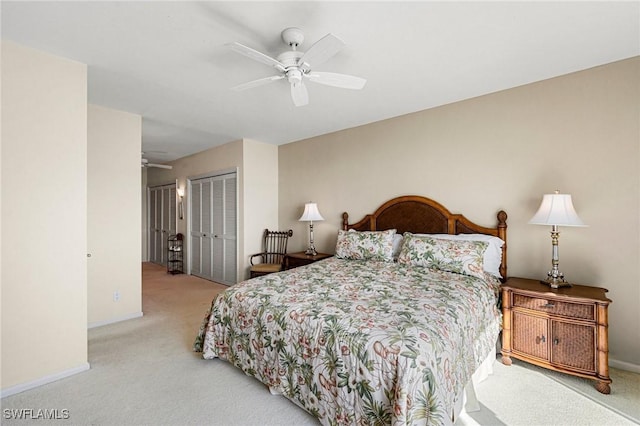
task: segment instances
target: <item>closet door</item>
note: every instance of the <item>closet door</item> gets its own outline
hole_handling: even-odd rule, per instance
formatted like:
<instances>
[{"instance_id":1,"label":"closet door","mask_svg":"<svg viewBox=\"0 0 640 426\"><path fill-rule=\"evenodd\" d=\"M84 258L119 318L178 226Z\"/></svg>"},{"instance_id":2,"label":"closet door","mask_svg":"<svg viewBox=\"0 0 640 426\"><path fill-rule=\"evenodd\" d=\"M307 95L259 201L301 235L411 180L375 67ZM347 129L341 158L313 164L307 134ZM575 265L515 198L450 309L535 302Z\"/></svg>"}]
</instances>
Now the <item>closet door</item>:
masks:
<instances>
[{"instance_id":1,"label":"closet door","mask_svg":"<svg viewBox=\"0 0 640 426\"><path fill-rule=\"evenodd\" d=\"M206 279L226 284L235 284L237 273L236 212L237 206L236 185L237 179L235 173L193 180L191 184L191 237L192 247L190 252L191 260L191 273Z\"/></svg>"},{"instance_id":2,"label":"closet door","mask_svg":"<svg viewBox=\"0 0 640 426\"><path fill-rule=\"evenodd\" d=\"M190 232L191 246L189 251L191 258L191 274L202 277L203 275L201 257L202 233L201 209L202 201L201 203L202 182L193 180L191 184L191 190L189 198L191 204L190 211L191 212L190 225L191 230Z\"/></svg>"},{"instance_id":3,"label":"closet door","mask_svg":"<svg viewBox=\"0 0 640 426\"><path fill-rule=\"evenodd\" d=\"M212 232L212 182L209 178L202 182L201 222L202 220L201 253L202 277L214 281L212 268L213 258L213 245L212 241L213 237Z\"/></svg>"},{"instance_id":4,"label":"closet door","mask_svg":"<svg viewBox=\"0 0 640 426\"><path fill-rule=\"evenodd\" d=\"M149 233L150 241L149 247L150 257L150 261L155 263L162 264L162 251L163 247L162 240L162 191L157 188L150 188L150 201L149 205L150 211L150 219L149 217L150 227Z\"/></svg>"},{"instance_id":5,"label":"closet door","mask_svg":"<svg viewBox=\"0 0 640 426\"><path fill-rule=\"evenodd\" d=\"M236 282L237 269L236 228L237 217L236 212L236 179L235 174L218 177L213 182L213 202L212 206L213 210L213 242L214 252L212 277L214 281L228 284L232 284Z\"/></svg>"},{"instance_id":6,"label":"closet door","mask_svg":"<svg viewBox=\"0 0 640 426\"><path fill-rule=\"evenodd\" d=\"M149 234L149 260L154 263L165 265L167 258L167 243L168 237L176 232L176 186L174 184L149 188L148 210Z\"/></svg>"}]
</instances>

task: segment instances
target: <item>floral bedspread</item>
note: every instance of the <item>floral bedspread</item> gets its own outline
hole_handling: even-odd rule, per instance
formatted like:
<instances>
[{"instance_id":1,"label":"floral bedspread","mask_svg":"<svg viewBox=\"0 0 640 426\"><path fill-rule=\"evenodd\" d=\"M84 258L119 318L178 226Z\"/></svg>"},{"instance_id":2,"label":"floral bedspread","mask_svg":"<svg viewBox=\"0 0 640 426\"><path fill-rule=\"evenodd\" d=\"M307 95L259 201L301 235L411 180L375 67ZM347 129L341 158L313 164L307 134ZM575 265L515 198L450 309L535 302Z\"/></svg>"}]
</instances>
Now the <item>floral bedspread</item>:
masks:
<instances>
[{"instance_id":1,"label":"floral bedspread","mask_svg":"<svg viewBox=\"0 0 640 426\"><path fill-rule=\"evenodd\" d=\"M387 262L346 260L332 258L303 267L252 279L235 285L217 296L205 318L194 346L206 359L217 358L225 359L314 415L325 425L422 424L450 424L455 401L478 366L494 348L500 328L500 313L497 306L498 281L487 282L471 276Z\"/></svg>"}]
</instances>

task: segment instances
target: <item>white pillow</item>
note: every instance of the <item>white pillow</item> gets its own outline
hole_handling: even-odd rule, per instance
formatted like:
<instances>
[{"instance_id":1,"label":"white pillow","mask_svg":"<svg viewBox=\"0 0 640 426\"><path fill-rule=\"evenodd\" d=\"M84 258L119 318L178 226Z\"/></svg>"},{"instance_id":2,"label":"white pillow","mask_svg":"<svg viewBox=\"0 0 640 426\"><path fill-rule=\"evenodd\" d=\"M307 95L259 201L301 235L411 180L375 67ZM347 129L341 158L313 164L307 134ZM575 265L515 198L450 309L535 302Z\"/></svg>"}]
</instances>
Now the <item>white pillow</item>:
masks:
<instances>
[{"instance_id":1,"label":"white pillow","mask_svg":"<svg viewBox=\"0 0 640 426\"><path fill-rule=\"evenodd\" d=\"M395 233L393 239L393 259L396 261L400 253L403 243L403 236L400 234Z\"/></svg>"},{"instance_id":2,"label":"white pillow","mask_svg":"<svg viewBox=\"0 0 640 426\"><path fill-rule=\"evenodd\" d=\"M504 241L498 237L484 234L460 234L456 235L446 234L415 234L427 236L433 238L449 240L480 241L487 242L488 244L483 256L483 269L495 277L502 278L499 270L502 259L502 248L504 245Z\"/></svg>"}]
</instances>

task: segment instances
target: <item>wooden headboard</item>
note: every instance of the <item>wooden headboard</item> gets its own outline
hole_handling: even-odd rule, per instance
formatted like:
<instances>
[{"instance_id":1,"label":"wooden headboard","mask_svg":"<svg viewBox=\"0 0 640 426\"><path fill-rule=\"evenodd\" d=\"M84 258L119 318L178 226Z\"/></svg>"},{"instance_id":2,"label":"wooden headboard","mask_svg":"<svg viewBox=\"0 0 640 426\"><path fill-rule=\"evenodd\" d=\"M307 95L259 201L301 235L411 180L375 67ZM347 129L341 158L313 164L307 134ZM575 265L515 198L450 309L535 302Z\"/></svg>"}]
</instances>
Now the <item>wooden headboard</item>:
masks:
<instances>
[{"instance_id":1,"label":"wooden headboard","mask_svg":"<svg viewBox=\"0 0 640 426\"><path fill-rule=\"evenodd\" d=\"M500 268L501 275L506 279L507 275L507 251L506 247L507 235L507 213L501 210L497 214L498 222L495 228L483 227L472 222L460 214L453 214L439 203L426 197L412 195L398 197L390 200L381 205L374 213L366 215L363 219L353 224L349 224L349 217L347 212L343 212L343 230L353 229L359 231L373 231L391 229L396 229L399 234L406 232L435 234L439 233L454 234L463 234L476 233L496 236L505 241L502 252L502 260Z\"/></svg>"}]
</instances>

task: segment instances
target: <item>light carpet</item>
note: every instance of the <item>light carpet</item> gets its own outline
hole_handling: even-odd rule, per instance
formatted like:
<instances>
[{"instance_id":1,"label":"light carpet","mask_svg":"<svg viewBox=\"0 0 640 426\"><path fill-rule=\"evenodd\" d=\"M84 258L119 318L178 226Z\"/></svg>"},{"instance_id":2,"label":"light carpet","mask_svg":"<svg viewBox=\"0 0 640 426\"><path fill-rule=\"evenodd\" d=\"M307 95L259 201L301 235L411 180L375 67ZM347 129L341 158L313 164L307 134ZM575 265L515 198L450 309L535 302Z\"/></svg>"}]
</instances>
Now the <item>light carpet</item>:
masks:
<instances>
[{"instance_id":1,"label":"light carpet","mask_svg":"<svg viewBox=\"0 0 640 426\"><path fill-rule=\"evenodd\" d=\"M224 361L201 359L200 354L191 352L193 341L210 302L225 286L190 276L166 274L165 269L154 264L143 264L143 317L89 330L89 371L2 399L2 416L0 420L3 425L272 425L318 425L318 421L283 397L271 395L265 386ZM633 425L632 418L640 400L640 377L631 373L627 387L617 387L616 370L612 370L612 395L587 396L556 379L548 371L515 361L509 368L496 361L493 375L476 387L481 406L481 411L463 414L457 423L464 426L487 425ZM45 409L68 413L68 419L47 420L40 418L16 419L18 413L37 413ZM611 410L601 403L611 397L620 397Z\"/></svg>"}]
</instances>

